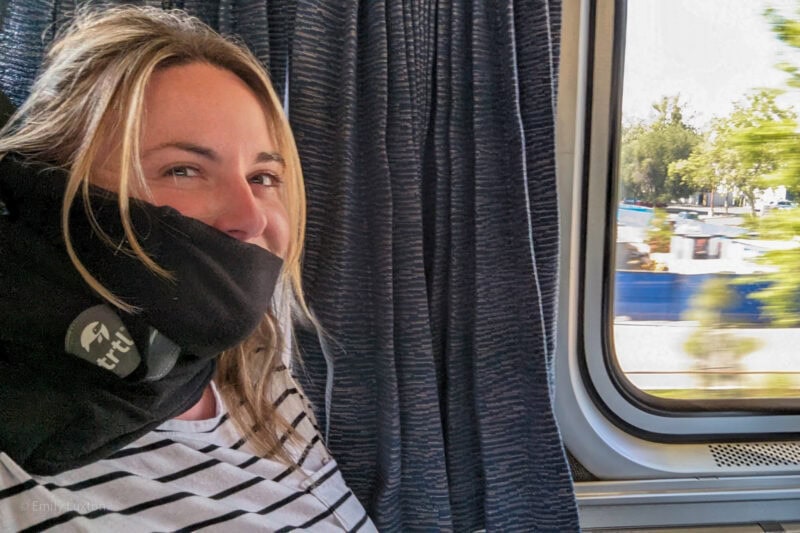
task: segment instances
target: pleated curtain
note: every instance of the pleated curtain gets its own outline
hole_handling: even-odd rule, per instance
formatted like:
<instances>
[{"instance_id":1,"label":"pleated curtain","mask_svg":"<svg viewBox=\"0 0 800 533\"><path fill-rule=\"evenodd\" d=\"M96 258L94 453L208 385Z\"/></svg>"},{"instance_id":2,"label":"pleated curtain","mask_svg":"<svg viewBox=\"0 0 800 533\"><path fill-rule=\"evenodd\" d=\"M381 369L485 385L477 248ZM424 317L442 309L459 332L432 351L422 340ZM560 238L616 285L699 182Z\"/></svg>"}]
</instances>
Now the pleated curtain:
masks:
<instances>
[{"instance_id":1,"label":"pleated curtain","mask_svg":"<svg viewBox=\"0 0 800 533\"><path fill-rule=\"evenodd\" d=\"M281 94L285 94L303 165L308 195L308 223L304 278L308 299L329 335L323 341L308 331L298 339L305 363L301 376L348 484L383 531L577 531L578 523L570 475L552 408L553 367L559 247L554 148L554 118L560 15L560 0L431 1L417 0L292 0L138 2L186 9L221 31L239 36L265 64ZM9 0L3 11L0 38L0 88L17 104L25 98L45 47L76 2ZM325 358L333 362L333 389L326 391L329 367Z\"/></svg>"}]
</instances>

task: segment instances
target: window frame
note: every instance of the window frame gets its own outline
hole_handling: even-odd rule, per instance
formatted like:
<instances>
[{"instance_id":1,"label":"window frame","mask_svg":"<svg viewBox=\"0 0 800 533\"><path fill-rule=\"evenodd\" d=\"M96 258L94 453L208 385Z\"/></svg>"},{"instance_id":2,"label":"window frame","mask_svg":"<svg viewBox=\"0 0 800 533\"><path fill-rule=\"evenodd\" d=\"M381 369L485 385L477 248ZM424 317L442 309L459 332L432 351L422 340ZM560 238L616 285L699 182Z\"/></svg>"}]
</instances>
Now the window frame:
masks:
<instances>
[{"instance_id":1,"label":"window frame","mask_svg":"<svg viewBox=\"0 0 800 533\"><path fill-rule=\"evenodd\" d=\"M578 0L564 3L557 125L557 156L562 239L560 309L556 361L556 415L569 450L587 469L602 479L649 478L670 478L676 476L719 476L800 474L800 466L761 469L743 468L719 469L708 452L708 443L777 440L800 443L800 415L781 413L664 411L634 401L609 371L609 349L613 349L608 310L612 286L604 281L609 268L613 269L613 247L605 245L613 234L616 210L611 208L615 195L609 174L614 158L619 119L617 91L621 89L621 72L613 62L624 53L624 41L614 31L624 20L625 0Z\"/></svg>"}]
</instances>

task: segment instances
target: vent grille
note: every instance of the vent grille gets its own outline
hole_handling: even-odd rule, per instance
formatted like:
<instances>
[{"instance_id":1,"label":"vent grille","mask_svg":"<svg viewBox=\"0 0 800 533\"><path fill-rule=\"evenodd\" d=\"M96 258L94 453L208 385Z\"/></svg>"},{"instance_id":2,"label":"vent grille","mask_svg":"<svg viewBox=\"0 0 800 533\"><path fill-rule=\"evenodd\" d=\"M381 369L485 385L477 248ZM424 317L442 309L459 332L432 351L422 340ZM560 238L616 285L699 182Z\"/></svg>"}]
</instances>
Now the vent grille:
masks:
<instances>
[{"instance_id":1,"label":"vent grille","mask_svg":"<svg viewBox=\"0 0 800 533\"><path fill-rule=\"evenodd\" d=\"M716 444L708 445L718 467L775 467L800 466L800 443L794 442L777 442L773 443L736 443Z\"/></svg>"}]
</instances>

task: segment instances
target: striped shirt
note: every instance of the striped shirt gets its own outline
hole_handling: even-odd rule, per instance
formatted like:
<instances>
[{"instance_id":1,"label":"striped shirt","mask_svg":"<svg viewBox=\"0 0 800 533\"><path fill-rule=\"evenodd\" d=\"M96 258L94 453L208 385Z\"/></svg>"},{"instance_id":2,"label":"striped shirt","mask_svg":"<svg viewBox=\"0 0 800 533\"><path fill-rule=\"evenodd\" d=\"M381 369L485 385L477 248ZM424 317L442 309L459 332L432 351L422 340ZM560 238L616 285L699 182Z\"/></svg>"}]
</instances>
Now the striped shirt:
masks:
<instances>
[{"instance_id":1,"label":"striped shirt","mask_svg":"<svg viewBox=\"0 0 800 533\"><path fill-rule=\"evenodd\" d=\"M0 452L0 530L110 531L115 530L155 531L284 531L300 530L316 532L339 531L377 531L361 504L347 487L336 463L330 456L321 439L308 403L300 391L289 382L275 391L274 401L279 411L300 433L308 444L299 447L286 444L300 468L254 455L231 421L220 396L212 383L216 404L216 416L205 421L169 420L153 431L103 460L53 476L29 475L4 453Z\"/></svg>"}]
</instances>

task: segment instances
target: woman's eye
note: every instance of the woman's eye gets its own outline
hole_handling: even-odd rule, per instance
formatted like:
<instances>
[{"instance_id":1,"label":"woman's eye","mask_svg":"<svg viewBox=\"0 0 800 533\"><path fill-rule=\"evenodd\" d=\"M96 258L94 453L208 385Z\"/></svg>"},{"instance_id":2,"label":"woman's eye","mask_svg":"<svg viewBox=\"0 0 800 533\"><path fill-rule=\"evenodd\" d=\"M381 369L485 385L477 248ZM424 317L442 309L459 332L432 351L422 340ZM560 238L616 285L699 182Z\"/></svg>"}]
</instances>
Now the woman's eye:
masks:
<instances>
[{"instance_id":1,"label":"woman's eye","mask_svg":"<svg viewBox=\"0 0 800 533\"><path fill-rule=\"evenodd\" d=\"M199 172L195 169L190 167L182 166L177 166L169 169L165 172L165 175L171 177L178 178L195 177L199 175Z\"/></svg>"},{"instance_id":2,"label":"woman's eye","mask_svg":"<svg viewBox=\"0 0 800 533\"><path fill-rule=\"evenodd\" d=\"M262 173L251 176L249 179L249 182L267 187L276 187L281 184L281 179L277 175L270 173Z\"/></svg>"}]
</instances>

